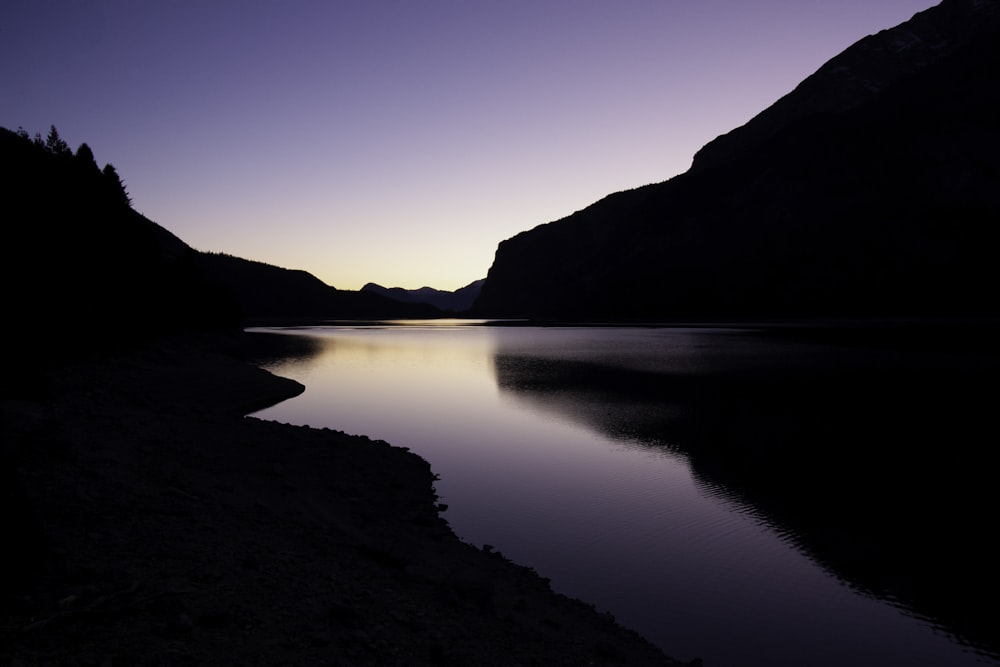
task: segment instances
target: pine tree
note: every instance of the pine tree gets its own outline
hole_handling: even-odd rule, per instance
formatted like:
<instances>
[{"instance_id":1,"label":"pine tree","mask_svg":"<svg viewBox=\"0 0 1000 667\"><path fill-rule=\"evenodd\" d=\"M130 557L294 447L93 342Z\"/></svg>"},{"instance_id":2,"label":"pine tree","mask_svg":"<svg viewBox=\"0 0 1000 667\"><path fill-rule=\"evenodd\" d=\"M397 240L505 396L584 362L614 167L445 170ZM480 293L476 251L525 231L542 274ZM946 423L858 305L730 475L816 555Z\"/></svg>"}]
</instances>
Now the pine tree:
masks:
<instances>
[{"instance_id":1,"label":"pine tree","mask_svg":"<svg viewBox=\"0 0 1000 667\"><path fill-rule=\"evenodd\" d=\"M89 170L96 172L101 171L97 164L93 153L88 144L82 143L78 148L74 157L77 163Z\"/></svg>"},{"instance_id":2,"label":"pine tree","mask_svg":"<svg viewBox=\"0 0 1000 667\"><path fill-rule=\"evenodd\" d=\"M50 129L45 142L46 149L51 153L58 156L69 157L73 156L68 144L60 137L55 125L51 125Z\"/></svg>"},{"instance_id":3,"label":"pine tree","mask_svg":"<svg viewBox=\"0 0 1000 667\"><path fill-rule=\"evenodd\" d=\"M113 188L116 192L120 193L123 202L128 206L132 206L132 201L126 189L125 185L112 164L107 163L102 172L106 180L109 187Z\"/></svg>"}]
</instances>

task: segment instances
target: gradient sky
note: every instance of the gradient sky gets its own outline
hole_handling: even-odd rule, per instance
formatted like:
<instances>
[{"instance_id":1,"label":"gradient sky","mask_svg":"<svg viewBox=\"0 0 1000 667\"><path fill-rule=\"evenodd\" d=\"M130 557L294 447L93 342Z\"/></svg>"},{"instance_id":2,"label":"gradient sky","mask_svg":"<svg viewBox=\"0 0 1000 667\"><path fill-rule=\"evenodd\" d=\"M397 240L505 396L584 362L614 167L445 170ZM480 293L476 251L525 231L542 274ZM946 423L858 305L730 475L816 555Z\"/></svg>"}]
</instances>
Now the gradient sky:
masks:
<instances>
[{"instance_id":1,"label":"gradient sky","mask_svg":"<svg viewBox=\"0 0 1000 667\"><path fill-rule=\"evenodd\" d=\"M744 123L854 41L907 19L937 2L930 0L424 0L291 1L287 0L7 0L0 24L0 126L45 134L53 123L73 149L87 141L100 164L113 163L125 181L136 208L195 247L308 271L340 289L358 289L369 280L388 286L455 289L486 275L499 241L569 214L615 191L661 181L687 170L698 147Z\"/></svg>"}]
</instances>

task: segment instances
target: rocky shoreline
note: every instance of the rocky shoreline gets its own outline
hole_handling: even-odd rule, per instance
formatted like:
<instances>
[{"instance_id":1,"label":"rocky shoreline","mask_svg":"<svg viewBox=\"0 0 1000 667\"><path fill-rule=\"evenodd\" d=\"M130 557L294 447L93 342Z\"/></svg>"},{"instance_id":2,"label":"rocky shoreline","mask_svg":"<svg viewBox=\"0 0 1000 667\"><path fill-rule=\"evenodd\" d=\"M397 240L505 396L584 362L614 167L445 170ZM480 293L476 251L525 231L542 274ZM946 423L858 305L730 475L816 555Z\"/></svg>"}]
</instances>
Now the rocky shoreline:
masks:
<instances>
[{"instance_id":1,"label":"rocky shoreline","mask_svg":"<svg viewBox=\"0 0 1000 667\"><path fill-rule=\"evenodd\" d=\"M165 340L139 350L56 369L30 397L3 400L5 465L13 467L24 493L5 496L7 514L24 515L14 505L25 500L35 519L17 536L24 562L20 571L8 571L0 627L0 660L9 665L196 665L200 664L463 665L678 665L647 641L586 604L553 592L544 578L498 554L460 542L439 512L430 464L409 451L367 438L243 417L247 412L297 394L303 387L235 359L233 341L219 337ZM40 548L34 553L24 535L40 527Z\"/></svg>"}]
</instances>

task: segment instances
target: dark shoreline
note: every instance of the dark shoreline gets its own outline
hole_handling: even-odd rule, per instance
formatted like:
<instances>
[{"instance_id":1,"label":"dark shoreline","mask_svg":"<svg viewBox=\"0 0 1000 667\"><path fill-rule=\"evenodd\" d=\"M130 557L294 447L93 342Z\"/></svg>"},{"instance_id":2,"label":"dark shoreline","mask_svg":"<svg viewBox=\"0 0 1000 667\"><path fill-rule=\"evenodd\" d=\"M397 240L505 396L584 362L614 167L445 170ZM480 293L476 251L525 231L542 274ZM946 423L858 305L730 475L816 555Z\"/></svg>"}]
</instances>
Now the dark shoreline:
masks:
<instances>
[{"instance_id":1,"label":"dark shoreline","mask_svg":"<svg viewBox=\"0 0 1000 667\"><path fill-rule=\"evenodd\" d=\"M245 413L302 392L302 386L235 359L248 351L229 337L172 338L138 350L52 369L29 398L3 401L4 458L13 465L35 518L42 534L41 549L4 580L17 591L5 595L0 628L0 657L13 664L343 664L348 665L677 664L635 633L583 603L553 592L544 578L494 552L482 551L458 540L439 513L430 465L410 451L366 438L242 417Z\"/></svg>"}]
</instances>

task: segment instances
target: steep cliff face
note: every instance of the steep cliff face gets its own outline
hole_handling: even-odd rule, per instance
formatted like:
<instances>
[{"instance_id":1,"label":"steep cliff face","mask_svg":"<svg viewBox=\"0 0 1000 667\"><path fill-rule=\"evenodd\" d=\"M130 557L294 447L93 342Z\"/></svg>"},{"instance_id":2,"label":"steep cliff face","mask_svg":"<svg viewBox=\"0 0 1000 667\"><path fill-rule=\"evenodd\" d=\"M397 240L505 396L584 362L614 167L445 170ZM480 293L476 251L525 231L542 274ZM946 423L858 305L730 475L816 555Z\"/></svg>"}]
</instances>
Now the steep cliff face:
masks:
<instances>
[{"instance_id":1,"label":"steep cliff face","mask_svg":"<svg viewBox=\"0 0 1000 667\"><path fill-rule=\"evenodd\" d=\"M564 219L541 226L501 243L476 308L478 314L509 317L618 319L699 316L906 315L997 314L993 292L1000 274L993 257L1000 235L1000 8L998 0L948 0L897 27L859 41L754 120L703 148L690 171L667 182L614 194Z\"/></svg>"}]
</instances>

